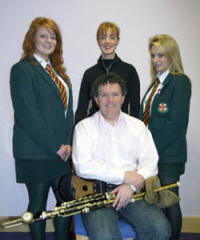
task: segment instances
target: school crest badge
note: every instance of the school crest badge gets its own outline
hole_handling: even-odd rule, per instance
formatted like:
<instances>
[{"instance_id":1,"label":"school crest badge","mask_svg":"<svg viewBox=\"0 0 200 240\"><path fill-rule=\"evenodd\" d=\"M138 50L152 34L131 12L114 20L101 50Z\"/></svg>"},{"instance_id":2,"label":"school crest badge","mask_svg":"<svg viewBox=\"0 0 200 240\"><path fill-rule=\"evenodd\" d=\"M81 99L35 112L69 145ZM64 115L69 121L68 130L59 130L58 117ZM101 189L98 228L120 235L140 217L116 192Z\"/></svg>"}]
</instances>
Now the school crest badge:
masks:
<instances>
[{"instance_id":1,"label":"school crest badge","mask_svg":"<svg viewBox=\"0 0 200 240\"><path fill-rule=\"evenodd\" d=\"M166 103L160 103L158 109L159 112L162 113L167 113L168 111L168 107Z\"/></svg>"}]
</instances>

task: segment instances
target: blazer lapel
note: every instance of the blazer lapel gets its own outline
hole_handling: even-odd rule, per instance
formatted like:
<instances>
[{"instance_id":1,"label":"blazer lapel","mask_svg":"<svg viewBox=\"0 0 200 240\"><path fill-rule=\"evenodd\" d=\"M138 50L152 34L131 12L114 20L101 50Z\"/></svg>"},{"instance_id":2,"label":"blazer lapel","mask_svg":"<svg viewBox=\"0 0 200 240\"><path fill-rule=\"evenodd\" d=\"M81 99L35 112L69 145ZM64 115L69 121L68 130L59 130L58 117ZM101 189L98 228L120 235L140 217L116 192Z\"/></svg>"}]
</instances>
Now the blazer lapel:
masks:
<instances>
[{"instance_id":1,"label":"blazer lapel","mask_svg":"<svg viewBox=\"0 0 200 240\"><path fill-rule=\"evenodd\" d=\"M162 82L162 87L156 95L155 98L156 100L156 97L161 96L162 96L162 94L165 90L165 89L168 85L171 79L171 74L169 73L163 83Z\"/></svg>"},{"instance_id":2,"label":"blazer lapel","mask_svg":"<svg viewBox=\"0 0 200 240\"><path fill-rule=\"evenodd\" d=\"M165 86L170 82L172 75L169 73L165 80L164 79L163 86Z\"/></svg>"},{"instance_id":3,"label":"blazer lapel","mask_svg":"<svg viewBox=\"0 0 200 240\"><path fill-rule=\"evenodd\" d=\"M148 94L151 89L153 85L153 82L149 87L145 94L143 98L140 107L141 105L140 110L140 114L139 112L140 116L140 118L141 120L143 115L144 109L144 100L146 99L146 95Z\"/></svg>"},{"instance_id":4,"label":"blazer lapel","mask_svg":"<svg viewBox=\"0 0 200 240\"><path fill-rule=\"evenodd\" d=\"M36 65L36 69L41 75L43 80L47 82L54 90L55 92L59 97L60 99L60 93L58 88L51 77L40 64L37 66Z\"/></svg>"},{"instance_id":5,"label":"blazer lapel","mask_svg":"<svg viewBox=\"0 0 200 240\"><path fill-rule=\"evenodd\" d=\"M156 106L158 106L158 104L162 95L165 91L165 89L166 89L168 85L171 80L171 74L168 74L168 75L162 84L163 86L155 96L152 104L152 108L151 109L153 113L156 109Z\"/></svg>"}]
</instances>

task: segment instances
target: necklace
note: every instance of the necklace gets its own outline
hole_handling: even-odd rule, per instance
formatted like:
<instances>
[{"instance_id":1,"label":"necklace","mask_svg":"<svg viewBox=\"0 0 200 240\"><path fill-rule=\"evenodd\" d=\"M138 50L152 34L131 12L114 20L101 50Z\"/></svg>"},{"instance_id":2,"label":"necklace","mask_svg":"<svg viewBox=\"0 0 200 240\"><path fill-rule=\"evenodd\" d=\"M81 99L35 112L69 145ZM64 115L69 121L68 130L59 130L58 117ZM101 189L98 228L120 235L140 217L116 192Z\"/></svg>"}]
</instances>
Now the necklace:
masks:
<instances>
[{"instance_id":1,"label":"necklace","mask_svg":"<svg viewBox=\"0 0 200 240\"><path fill-rule=\"evenodd\" d=\"M106 71L106 73L108 73L114 62L114 58L108 66L106 66L103 59L101 57L101 61L103 66Z\"/></svg>"}]
</instances>

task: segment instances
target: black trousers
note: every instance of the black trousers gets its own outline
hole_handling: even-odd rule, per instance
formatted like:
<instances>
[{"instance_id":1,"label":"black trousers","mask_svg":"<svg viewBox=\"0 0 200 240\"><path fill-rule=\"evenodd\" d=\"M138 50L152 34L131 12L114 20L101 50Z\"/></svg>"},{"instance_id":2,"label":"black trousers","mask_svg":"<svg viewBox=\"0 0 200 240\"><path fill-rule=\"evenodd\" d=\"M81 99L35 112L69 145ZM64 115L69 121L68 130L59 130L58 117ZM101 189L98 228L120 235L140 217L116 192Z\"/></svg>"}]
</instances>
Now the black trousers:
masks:
<instances>
[{"instance_id":1,"label":"black trousers","mask_svg":"<svg viewBox=\"0 0 200 240\"><path fill-rule=\"evenodd\" d=\"M178 203L170 207L163 209L163 211L168 219L171 225L172 230L172 234L170 240L179 240L180 235L182 226L182 214L179 202ZM159 174L161 185L167 185L173 183L174 183L180 180L180 178L179 176L175 177L168 177L160 176ZM172 191L176 193L179 197L179 187L170 189L170 191Z\"/></svg>"},{"instance_id":2,"label":"black trousers","mask_svg":"<svg viewBox=\"0 0 200 240\"><path fill-rule=\"evenodd\" d=\"M63 201L59 195L57 189L58 189L59 179L58 179L48 182L42 182L26 183L26 185L28 192L29 200L28 211L32 212L35 216L38 212L45 211L46 209L47 201L50 188L52 188L53 191L57 202L59 204ZM58 217L54 218L54 224L55 228L56 240L67 240L69 225L69 217L61 218L63 217ZM32 233L33 240L45 240L45 235L46 221L39 221L30 225L31 235Z\"/></svg>"}]
</instances>

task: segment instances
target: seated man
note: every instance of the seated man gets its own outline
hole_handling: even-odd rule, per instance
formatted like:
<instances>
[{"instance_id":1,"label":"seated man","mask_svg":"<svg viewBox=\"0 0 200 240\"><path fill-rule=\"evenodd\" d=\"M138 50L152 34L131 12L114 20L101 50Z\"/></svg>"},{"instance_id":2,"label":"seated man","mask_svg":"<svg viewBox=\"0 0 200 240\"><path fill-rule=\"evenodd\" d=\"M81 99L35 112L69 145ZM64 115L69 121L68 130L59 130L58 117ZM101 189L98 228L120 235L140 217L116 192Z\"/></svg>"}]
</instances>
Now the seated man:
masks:
<instances>
[{"instance_id":1,"label":"seated man","mask_svg":"<svg viewBox=\"0 0 200 240\"><path fill-rule=\"evenodd\" d=\"M143 200L136 201L135 203L130 203L131 198L136 191L142 189L146 178L153 176L157 174L157 166L158 156L150 131L144 126L143 122L120 111L126 92L124 80L114 73L109 73L101 76L96 79L93 85L92 92L95 100L99 107L99 111L90 117L83 120L76 125L73 140L73 161L76 173L79 176L86 179L95 179L107 183L107 191L117 194L112 207L93 210L82 215L83 222L87 231L89 238L93 240L121 239L121 235L118 226L118 218L121 217L133 226L139 240L164 240L170 238L170 225L161 210L154 204L148 204Z\"/></svg>"}]
</instances>

